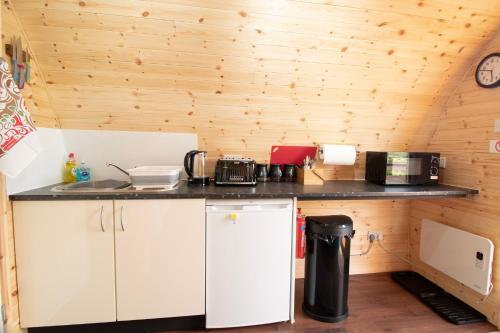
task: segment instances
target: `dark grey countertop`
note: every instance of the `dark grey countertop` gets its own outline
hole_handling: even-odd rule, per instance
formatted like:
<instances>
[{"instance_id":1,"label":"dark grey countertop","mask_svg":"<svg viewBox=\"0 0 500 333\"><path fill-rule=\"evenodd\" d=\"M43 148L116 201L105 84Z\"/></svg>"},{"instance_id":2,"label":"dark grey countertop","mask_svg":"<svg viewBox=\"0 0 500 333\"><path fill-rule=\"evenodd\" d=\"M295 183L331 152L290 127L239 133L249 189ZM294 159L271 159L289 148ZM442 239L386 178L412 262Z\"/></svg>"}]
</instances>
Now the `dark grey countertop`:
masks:
<instances>
[{"instance_id":1,"label":"dark grey countertop","mask_svg":"<svg viewBox=\"0 0 500 333\"><path fill-rule=\"evenodd\" d=\"M295 183L260 183L254 187L222 186L211 185L206 187L189 186L183 181L177 189L168 191L142 191L126 190L111 192L104 192L68 193L51 191L54 185L15 194L9 196L10 200L15 201L42 200L109 200L132 199L169 199L192 198L221 199L244 199L291 198L295 197L299 200L352 200L375 199L404 199L427 198L462 197L479 193L478 190L445 185L417 186L384 186L371 183L361 180L326 181L324 185L303 185Z\"/></svg>"}]
</instances>

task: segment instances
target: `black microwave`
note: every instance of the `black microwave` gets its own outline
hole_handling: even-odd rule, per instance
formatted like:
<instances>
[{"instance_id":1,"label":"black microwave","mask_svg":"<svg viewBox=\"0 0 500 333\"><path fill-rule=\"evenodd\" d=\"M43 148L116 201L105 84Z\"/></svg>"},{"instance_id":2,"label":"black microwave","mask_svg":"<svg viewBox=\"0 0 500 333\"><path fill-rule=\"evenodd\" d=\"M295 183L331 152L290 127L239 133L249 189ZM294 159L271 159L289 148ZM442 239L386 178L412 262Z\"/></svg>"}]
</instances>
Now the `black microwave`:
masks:
<instances>
[{"instance_id":1,"label":"black microwave","mask_svg":"<svg viewBox=\"0 0 500 333\"><path fill-rule=\"evenodd\" d=\"M440 153L416 152L374 152L368 151L366 154L366 159L365 180L384 185L430 185L438 183L439 175L439 165Z\"/></svg>"}]
</instances>

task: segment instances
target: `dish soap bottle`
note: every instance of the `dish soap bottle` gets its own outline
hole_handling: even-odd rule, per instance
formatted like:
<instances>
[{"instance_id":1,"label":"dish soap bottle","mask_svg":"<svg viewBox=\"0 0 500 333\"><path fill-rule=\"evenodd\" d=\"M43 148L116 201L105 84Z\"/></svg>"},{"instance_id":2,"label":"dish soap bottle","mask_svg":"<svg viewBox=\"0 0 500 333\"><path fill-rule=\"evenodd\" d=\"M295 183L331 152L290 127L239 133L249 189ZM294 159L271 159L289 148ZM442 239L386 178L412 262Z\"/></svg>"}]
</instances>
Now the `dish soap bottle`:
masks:
<instances>
[{"instance_id":1,"label":"dish soap bottle","mask_svg":"<svg viewBox=\"0 0 500 333\"><path fill-rule=\"evenodd\" d=\"M65 183L72 183L77 181L77 162L75 158L75 154L73 153L69 153L68 158L65 164L64 171L63 179Z\"/></svg>"},{"instance_id":2,"label":"dish soap bottle","mask_svg":"<svg viewBox=\"0 0 500 333\"><path fill-rule=\"evenodd\" d=\"M77 169L77 180L78 182L83 181L89 181L91 178L91 174L90 169L83 160L79 165Z\"/></svg>"}]
</instances>

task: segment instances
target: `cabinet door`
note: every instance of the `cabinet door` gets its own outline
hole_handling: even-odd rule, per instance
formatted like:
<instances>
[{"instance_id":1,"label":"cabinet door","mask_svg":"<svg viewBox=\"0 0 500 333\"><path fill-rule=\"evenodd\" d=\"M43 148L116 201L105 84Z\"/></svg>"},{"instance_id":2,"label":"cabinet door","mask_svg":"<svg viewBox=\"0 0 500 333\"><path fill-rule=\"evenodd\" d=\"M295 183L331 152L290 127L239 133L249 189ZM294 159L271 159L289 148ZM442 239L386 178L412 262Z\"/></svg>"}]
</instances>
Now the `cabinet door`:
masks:
<instances>
[{"instance_id":1,"label":"cabinet door","mask_svg":"<svg viewBox=\"0 0 500 333\"><path fill-rule=\"evenodd\" d=\"M175 199L171 200L131 200L115 201L116 264L117 320L130 320L172 317L204 314L205 310L205 203L204 199Z\"/></svg>"},{"instance_id":2,"label":"cabinet door","mask_svg":"<svg viewBox=\"0 0 500 333\"><path fill-rule=\"evenodd\" d=\"M24 201L14 202L14 227L19 297L20 323L22 327L31 327L104 322L116 321L114 262L113 201Z\"/></svg>"}]
</instances>

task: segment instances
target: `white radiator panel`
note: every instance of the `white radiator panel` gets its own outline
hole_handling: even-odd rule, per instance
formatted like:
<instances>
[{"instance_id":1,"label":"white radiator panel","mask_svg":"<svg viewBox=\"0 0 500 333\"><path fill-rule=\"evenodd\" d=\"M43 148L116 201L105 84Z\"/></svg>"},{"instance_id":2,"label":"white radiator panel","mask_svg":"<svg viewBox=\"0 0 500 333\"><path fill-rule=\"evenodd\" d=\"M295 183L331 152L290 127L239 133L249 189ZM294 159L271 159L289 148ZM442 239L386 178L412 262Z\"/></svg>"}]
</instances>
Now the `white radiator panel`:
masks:
<instances>
[{"instance_id":1,"label":"white radiator panel","mask_svg":"<svg viewBox=\"0 0 500 333\"><path fill-rule=\"evenodd\" d=\"M494 246L492 242L488 239L474 234L439 223L430 220L422 219L420 249L420 259L427 264L480 293L484 295L488 294L490 286Z\"/></svg>"}]
</instances>

